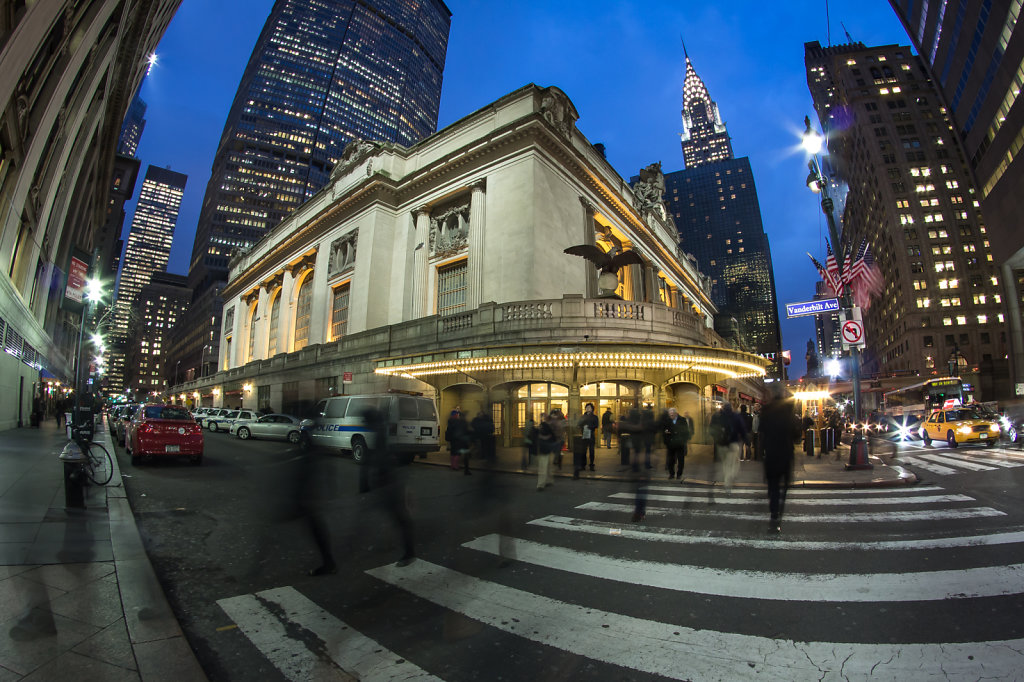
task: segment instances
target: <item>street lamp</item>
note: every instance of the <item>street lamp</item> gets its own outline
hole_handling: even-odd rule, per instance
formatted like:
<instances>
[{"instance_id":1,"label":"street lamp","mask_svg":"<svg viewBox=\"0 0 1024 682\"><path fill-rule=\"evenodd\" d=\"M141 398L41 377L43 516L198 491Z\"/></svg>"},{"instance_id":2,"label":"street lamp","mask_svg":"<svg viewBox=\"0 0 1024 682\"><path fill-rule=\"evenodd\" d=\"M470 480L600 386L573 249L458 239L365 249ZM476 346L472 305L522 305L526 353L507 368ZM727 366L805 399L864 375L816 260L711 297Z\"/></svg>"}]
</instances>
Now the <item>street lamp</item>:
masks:
<instances>
[{"instance_id":1,"label":"street lamp","mask_svg":"<svg viewBox=\"0 0 1024 682\"><path fill-rule=\"evenodd\" d=\"M809 172L806 183L811 192L821 193L821 208L826 217L831 241L836 252L836 263L840 282L844 282L843 259L840 249L840 237L834 214L834 203L829 195L827 180L822 174L817 155L822 149L824 140L821 135L812 129L809 117L805 117L805 130L801 144L811 157L808 163ZM861 417L861 394L860 383L859 350L855 344L850 346L852 368L851 374L854 402L854 422L859 424ZM859 457L864 439L862 433L855 429L847 469L867 469L874 468L865 457ZM840 304L847 313L848 319L852 319L852 302L848 286L844 288Z\"/></svg>"},{"instance_id":2,"label":"street lamp","mask_svg":"<svg viewBox=\"0 0 1024 682\"><path fill-rule=\"evenodd\" d=\"M178 360L176 363L175 370L175 374L174 385L177 386L178 382L178 372L181 360Z\"/></svg>"}]
</instances>

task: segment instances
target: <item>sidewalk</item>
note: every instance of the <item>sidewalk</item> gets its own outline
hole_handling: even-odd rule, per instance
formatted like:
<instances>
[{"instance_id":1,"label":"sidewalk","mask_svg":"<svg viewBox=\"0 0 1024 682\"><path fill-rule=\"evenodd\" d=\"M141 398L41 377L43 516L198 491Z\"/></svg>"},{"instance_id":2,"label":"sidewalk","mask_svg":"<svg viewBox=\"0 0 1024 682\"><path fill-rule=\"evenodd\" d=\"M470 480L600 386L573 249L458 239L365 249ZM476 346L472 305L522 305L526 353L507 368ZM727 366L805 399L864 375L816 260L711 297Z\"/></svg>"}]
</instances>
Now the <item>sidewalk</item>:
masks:
<instances>
[{"instance_id":1,"label":"sidewalk","mask_svg":"<svg viewBox=\"0 0 1024 682\"><path fill-rule=\"evenodd\" d=\"M846 470L850 447L848 443L841 443L836 450L821 455L817 450L813 458L798 449L795 455L792 486L854 488L911 485L917 483L917 476L903 468L887 466L880 457L870 455L869 460L875 467L869 470ZM720 474L716 477L712 445L690 442L684 468L683 483L702 485L722 485ZM580 471L580 479L633 481L636 475L630 466L621 464L619 449L599 447L595 450L595 471ZM497 448L495 469L499 471L536 475L536 465L532 463L524 469L522 465L523 452L521 448L499 448ZM762 461L741 461L735 485L742 487L765 487ZM652 456L651 478L668 480L663 447L655 447ZM431 453L415 462L440 466L450 466L449 451ZM562 451L562 469L553 471L556 476L573 478L572 452ZM479 457L470 461L470 469L480 468L485 464ZM639 463L642 471L645 457L641 453Z\"/></svg>"},{"instance_id":2,"label":"sidewalk","mask_svg":"<svg viewBox=\"0 0 1024 682\"><path fill-rule=\"evenodd\" d=\"M63 463L57 458L67 442L65 432L50 418L39 428L11 429L0 434L0 680L53 681L70 680L169 682L206 680L168 604L146 554L122 485L116 457L114 476L107 488L86 488L86 509L65 509ZM97 427L96 439L115 455L105 425Z\"/></svg>"}]
</instances>

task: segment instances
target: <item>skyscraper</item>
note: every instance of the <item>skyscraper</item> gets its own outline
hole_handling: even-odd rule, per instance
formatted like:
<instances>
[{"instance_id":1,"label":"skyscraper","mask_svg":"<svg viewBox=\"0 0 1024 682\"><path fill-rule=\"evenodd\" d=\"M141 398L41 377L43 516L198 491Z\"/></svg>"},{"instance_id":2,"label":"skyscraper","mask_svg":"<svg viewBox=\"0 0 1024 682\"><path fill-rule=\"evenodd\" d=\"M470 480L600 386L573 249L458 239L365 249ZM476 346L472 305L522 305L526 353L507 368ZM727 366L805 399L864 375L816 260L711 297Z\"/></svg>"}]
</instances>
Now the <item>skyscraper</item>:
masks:
<instances>
[{"instance_id":1,"label":"skyscraper","mask_svg":"<svg viewBox=\"0 0 1024 682\"><path fill-rule=\"evenodd\" d=\"M686 169L665 174L666 189L665 200L679 230L680 246L695 257L700 270L712 279L712 300L725 317L734 317L739 324L741 337L751 351L761 354L778 354L781 346L774 276L769 243L764 231L753 175L748 157L734 158L730 138L716 105L687 55L682 114L683 125L682 148Z\"/></svg>"},{"instance_id":2,"label":"skyscraper","mask_svg":"<svg viewBox=\"0 0 1024 682\"><path fill-rule=\"evenodd\" d=\"M187 282L195 293L189 314L179 323L174 351L193 374L206 357L215 360L220 326L219 288L226 280L231 251L248 248L298 206L314 195L326 182L348 143L358 138L411 145L436 130L451 13L441 0L277 0L264 26L242 78L224 128L200 214Z\"/></svg>"},{"instance_id":3,"label":"skyscraper","mask_svg":"<svg viewBox=\"0 0 1024 682\"><path fill-rule=\"evenodd\" d=\"M126 345L126 389L140 397L155 391L160 391L175 380L174 373L178 368L165 362L166 334L187 307L192 293L186 286L186 277L157 271L153 273L151 279L140 291L136 298L135 309L137 313L132 322L130 339Z\"/></svg>"},{"instance_id":4,"label":"skyscraper","mask_svg":"<svg viewBox=\"0 0 1024 682\"><path fill-rule=\"evenodd\" d=\"M912 2L908 0L890 0L948 107L954 125L975 178L981 206L999 275L1009 335L1012 381L1007 382L998 398L1009 397L1013 384L1024 385L1024 311L1024 233L1019 224L1019 193L1024 181L1024 164L1019 153L1024 142L1024 98L1019 97L1024 86L1024 26L1019 21L1022 5L1021 0L987 0L983 2Z\"/></svg>"},{"instance_id":5,"label":"skyscraper","mask_svg":"<svg viewBox=\"0 0 1024 682\"><path fill-rule=\"evenodd\" d=\"M998 274L989 238L973 190L971 174L950 124L950 118L921 61L907 46L867 47L859 42L823 48L817 41L805 44L807 80L835 168L849 188L842 217L842 244L857 248L864 239L870 244L885 281L885 292L865 311L866 347L864 362L866 373L917 372L924 375L946 374L949 358L964 355L972 377L983 360L1006 354L1006 344Z\"/></svg>"},{"instance_id":6,"label":"skyscraper","mask_svg":"<svg viewBox=\"0 0 1024 682\"><path fill-rule=\"evenodd\" d=\"M118 142L117 154L134 158L146 123L145 118L147 107L146 103L136 94L132 101L127 114L123 122Z\"/></svg>"},{"instance_id":7,"label":"skyscraper","mask_svg":"<svg viewBox=\"0 0 1024 682\"><path fill-rule=\"evenodd\" d=\"M149 281L152 274L166 270L174 231L187 178L184 174L150 165L141 188L124 255L114 301L113 339L115 347L110 356L108 379L110 389L116 392L124 388L124 353L117 348L128 339L132 318L138 315L135 305L136 296Z\"/></svg>"}]
</instances>

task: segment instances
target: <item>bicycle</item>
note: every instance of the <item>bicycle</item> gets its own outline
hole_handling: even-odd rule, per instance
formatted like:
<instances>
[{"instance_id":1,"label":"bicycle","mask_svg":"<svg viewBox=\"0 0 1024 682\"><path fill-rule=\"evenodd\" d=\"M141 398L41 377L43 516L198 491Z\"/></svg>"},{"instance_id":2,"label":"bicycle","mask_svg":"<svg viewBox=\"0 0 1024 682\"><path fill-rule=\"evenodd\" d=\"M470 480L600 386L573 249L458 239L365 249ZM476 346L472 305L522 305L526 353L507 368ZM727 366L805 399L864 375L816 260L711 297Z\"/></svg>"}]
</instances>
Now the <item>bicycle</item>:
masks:
<instances>
[{"instance_id":1,"label":"bicycle","mask_svg":"<svg viewBox=\"0 0 1024 682\"><path fill-rule=\"evenodd\" d=\"M113 462L110 454L101 443L84 439L78 432L78 428L73 428L72 433L73 439L85 457L85 461L82 464L82 470L89 481L98 486L106 486L113 477Z\"/></svg>"}]
</instances>

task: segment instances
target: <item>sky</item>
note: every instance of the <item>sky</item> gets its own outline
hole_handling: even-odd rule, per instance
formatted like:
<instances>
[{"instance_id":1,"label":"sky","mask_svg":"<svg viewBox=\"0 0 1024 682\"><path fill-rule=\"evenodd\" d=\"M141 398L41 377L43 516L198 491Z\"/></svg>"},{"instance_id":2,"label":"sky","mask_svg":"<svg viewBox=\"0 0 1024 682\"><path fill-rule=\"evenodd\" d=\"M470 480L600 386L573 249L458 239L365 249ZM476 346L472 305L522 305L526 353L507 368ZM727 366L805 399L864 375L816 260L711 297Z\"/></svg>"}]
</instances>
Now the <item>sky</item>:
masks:
<instances>
[{"instance_id":1,"label":"sky","mask_svg":"<svg viewBox=\"0 0 1024 682\"><path fill-rule=\"evenodd\" d=\"M735 155L750 157L774 267L784 349L792 350L791 379L804 374L806 342L814 337L812 317L785 319L785 303L811 301L818 276L806 252L824 261L826 225L818 197L805 188L806 158L799 144L805 114L814 116L804 68L804 42L837 43L847 42L846 34L868 46L911 43L887 0L833 0L827 4L822 0L788 0L780 4L763 0L559 0L446 0L452 15L438 126L438 130L528 83L561 88L573 102L580 116L576 127L593 143L604 143L610 164L626 179L656 160L666 173L684 168L680 145L682 88L685 64L681 40L729 130ZM148 165L164 166L189 175L167 271L186 275L199 213L223 125L242 74L274 0L184 0L156 50L158 60L140 92L147 105L146 126L137 152L143 176ZM123 228L127 238L138 185Z\"/></svg>"}]
</instances>

